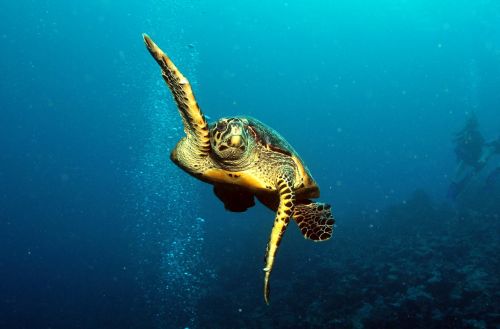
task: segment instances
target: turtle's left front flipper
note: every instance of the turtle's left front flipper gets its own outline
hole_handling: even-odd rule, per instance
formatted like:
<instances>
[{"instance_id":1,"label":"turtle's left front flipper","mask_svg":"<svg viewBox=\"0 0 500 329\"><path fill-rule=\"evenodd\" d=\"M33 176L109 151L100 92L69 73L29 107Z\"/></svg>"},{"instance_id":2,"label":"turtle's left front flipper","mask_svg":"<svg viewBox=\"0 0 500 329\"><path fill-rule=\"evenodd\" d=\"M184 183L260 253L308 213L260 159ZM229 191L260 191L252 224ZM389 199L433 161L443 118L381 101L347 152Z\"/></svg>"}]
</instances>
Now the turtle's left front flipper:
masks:
<instances>
[{"instance_id":1,"label":"turtle's left front flipper","mask_svg":"<svg viewBox=\"0 0 500 329\"><path fill-rule=\"evenodd\" d=\"M278 179L277 183L279 195L279 204L274 223L267 247L265 259L265 266L264 270L265 274L264 283L264 295L265 301L268 305L270 292L269 282L270 276L273 266L276 253L283 235L293 213L295 198L295 194L292 187L293 185L290 176L283 176Z\"/></svg>"},{"instance_id":2,"label":"turtle's left front flipper","mask_svg":"<svg viewBox=\"0 0 500 329\"><path fill-rule=\"evenodd\" d=\"M207 156L210 149L209 130L206 120L197 103L188 80L184 77L167 55L154 43L150 37L144 34L143 37L148 50L160 66L162 70L162 75L173 95L183 121L185 131L188 138L192 139L200 156Z\"/></svg>"}]
</instances>

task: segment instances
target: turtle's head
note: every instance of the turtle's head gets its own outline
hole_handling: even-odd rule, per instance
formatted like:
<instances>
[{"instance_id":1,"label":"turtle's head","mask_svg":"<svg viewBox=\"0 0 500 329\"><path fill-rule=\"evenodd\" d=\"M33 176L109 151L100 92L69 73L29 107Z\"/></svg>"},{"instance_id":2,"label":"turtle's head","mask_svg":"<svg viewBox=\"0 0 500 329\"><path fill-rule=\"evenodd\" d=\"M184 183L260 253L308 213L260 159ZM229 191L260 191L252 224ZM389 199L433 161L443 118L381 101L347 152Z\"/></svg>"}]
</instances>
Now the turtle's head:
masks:
<instances>
[{"instance_id":1,"label":"turtle's head","mask_svg":"<svg viewBox=\"0 0 500 329\"><path fill-rule=\"evenodd\" d=\"M210 140L212 149L218 157L224 160L237 160L242 158L248 153L249 143L249 137L245 127L248 123L245 119L235 118L222 118L213 125L210 130Z\"/></svg>"}]
</instances>

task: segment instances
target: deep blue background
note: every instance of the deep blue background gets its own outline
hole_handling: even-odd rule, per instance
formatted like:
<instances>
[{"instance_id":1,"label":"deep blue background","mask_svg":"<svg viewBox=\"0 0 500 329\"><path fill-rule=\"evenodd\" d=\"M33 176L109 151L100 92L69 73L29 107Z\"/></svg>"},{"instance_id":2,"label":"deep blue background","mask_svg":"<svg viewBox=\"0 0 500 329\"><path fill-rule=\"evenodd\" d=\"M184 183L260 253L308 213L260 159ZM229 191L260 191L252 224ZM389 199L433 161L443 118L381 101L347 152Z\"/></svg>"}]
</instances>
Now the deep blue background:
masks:
<instances>
[{"instance_id":1,"label":"deep blue background","mask_svg":"<svg viewBox=\"0 0 500 329\"><path fill-rule=\"evenodd\" d=\"M26 1L0 3L0 326L7 328L151 328L159 325L151 316L153 304L166 302L144 294L147 277L160 270L153 259L162 249L140 249L143 198L148 188L140 183L152 139L152 112L165 116L177 115L155 64L143 46L140 33L147 32L171 57L192 82L201 108L212 118L241 114L254 116L281 132L302 156L322 188L322 199L333 204L339 224L349 212L362 210L369 214L408 197L413 190L421 187L437 200L442 200L455 167L451 138L472 111L476 113L487 140L497 136L500 130L500 3L493 1L293 1L145 1L141 2L85 1ZM260 304L260 265L272 215L261 207L249 214L227 214L212 196L209 187L182 176L179 184L190 184L187 189L198 196L198 216L205 219L205 258L220 276L237 278L240 272L257 272L245 291ZM228 239L227 248L244 249L251 262L242 268L233 267L220 251L221 239ZM166 147L155 154L167 168L169 152L179 134L169 127L156 135ZM282 267L294 269L292 254L283 250ZM295 231L282 249L304 243ZM175 192L166 184L160 201L172 199ZM151 111L146 108L157 98L163 107ZM182 222L182 216L171 215L158 220ZM188 195L176 199L179 208L192 207L184 202ZM149 255L152 259L148 268L137 259ZM199 312L210 313L211 304Z\"/></svg>"}]
</instances>

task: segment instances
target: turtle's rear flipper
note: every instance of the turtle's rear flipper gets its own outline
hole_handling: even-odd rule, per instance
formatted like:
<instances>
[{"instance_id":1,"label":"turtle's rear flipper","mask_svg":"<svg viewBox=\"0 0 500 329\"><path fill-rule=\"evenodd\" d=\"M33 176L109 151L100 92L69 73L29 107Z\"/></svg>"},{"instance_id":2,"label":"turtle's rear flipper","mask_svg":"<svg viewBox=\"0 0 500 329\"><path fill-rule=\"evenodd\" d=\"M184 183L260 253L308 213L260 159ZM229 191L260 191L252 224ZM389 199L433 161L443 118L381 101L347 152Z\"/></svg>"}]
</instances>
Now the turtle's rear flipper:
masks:
<instances>
[{"instance_id":1,"label":"turtle's rear flipper","mask_svg":"<svg viewBox=\"0 0 500 329\"><path fill-rule=\"evenodd\" d=\"M301 231L305 238L315 241L322 241L327 240L332 237L334 220L331 211L331 206L323 203L313 202L308 200L295 205L293 216Z\"/></svg>"},{"instance_id":2,"label":"turtle's rear flipper","mask_svg":"<svg viewBox=\"0 0 500 329\"><path fill-rule=\"evenodd\" d=\"M235 212L243 212L255 205L254 195L246 190L232 185L214 185L214 194L224 203L225 209Z\"/></svg>"}]
</instances>

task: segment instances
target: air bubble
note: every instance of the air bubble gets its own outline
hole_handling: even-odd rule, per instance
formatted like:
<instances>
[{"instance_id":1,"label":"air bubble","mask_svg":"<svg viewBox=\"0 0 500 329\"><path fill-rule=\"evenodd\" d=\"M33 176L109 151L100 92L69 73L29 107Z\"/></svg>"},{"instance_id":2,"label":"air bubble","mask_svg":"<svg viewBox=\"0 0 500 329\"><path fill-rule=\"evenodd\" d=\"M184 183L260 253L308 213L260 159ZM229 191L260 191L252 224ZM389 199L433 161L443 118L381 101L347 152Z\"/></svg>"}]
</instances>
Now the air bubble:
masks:
<instances>
[{"instance_id":1,"label":"air bubble","mask_svg":"<svg viewBox=\"0 0 500 329\"><path fill-rule=\"evenodd\" d=\"M202 255L205 231L205 219L197 216L199 200L197 196L199 194L193 184L189 182L192 178L183 172L174 164L164 160L177 141L168 139L169 127L182 125L181 120L173 102L166 104L164 94L168 91L163 84L151 92L151 103L144 106L149 122L148 129L151 133L142 158L141 165L133 176L137 195L133 197L137 207L137 224L135 225L138 241L136 253L137 262L142 266L139 281L143 288L146 301L150 308L150 315L156 314L156 327L196 328L197 323L198 301L203 297L210 281L217 276L210 268Z\"/></svg>"}]
</instances>

